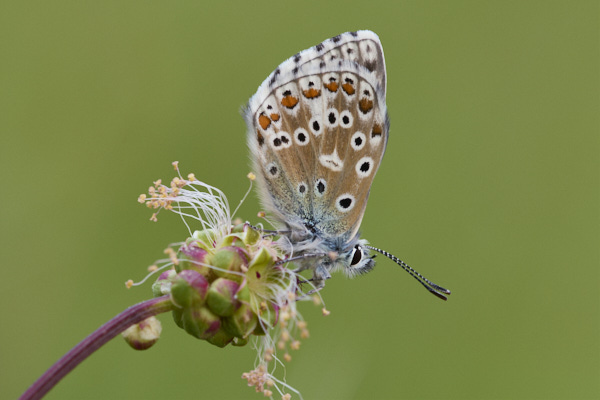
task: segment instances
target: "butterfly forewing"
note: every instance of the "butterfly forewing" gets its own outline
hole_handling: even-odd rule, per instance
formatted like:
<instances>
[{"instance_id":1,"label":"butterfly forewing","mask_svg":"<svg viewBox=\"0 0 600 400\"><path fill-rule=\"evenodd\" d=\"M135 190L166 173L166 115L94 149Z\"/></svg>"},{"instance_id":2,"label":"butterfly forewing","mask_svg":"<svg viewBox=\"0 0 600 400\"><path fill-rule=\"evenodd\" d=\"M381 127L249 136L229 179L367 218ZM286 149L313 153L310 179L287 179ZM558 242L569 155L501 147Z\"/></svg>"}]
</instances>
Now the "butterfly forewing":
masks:
<instances>
[{"instance_id":1,"label":"butterfly forewing","mask_svg":"<svg viewBox=\"0 0 600 400\"><path fill-rule=\"evenodd\" d=\"M383 156L387 140L388 126L385 102L385 64L380 43L376 35L368 30L337 36L300 53L281 64L260 87L257 93L250 101L246 114L249 130L248 139L256 171L259 175L263 201L281 223L306 227L321 237L339 238L347 242L355 236L361 222L372 181Z\"/></svg>"}]
</instances>

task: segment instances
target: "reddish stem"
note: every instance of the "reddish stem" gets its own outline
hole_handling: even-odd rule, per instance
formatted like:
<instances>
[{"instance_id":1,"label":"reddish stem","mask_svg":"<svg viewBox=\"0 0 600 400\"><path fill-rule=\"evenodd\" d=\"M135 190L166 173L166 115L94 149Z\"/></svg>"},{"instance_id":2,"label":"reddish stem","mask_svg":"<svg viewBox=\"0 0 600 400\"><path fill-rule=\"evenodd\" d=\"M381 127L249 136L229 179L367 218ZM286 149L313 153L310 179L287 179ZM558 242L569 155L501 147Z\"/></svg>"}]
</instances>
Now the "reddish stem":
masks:
<instances>
[{"instance_id":1,"label":"reddish stem","mask_svg":"<svg viewBox=\"0 0 600 400\"><path fill-rule=\"evenodd\" d=\"M20 398L20 400L29 400L40 399L60 381L64 377L80 363L102 346L127 328L148 318L155 315L172 310L173 305L170 300L168 295L145 301L130 307L103 325L68 352L51 367L27 389Z\"/></svg>"}]
</instances>

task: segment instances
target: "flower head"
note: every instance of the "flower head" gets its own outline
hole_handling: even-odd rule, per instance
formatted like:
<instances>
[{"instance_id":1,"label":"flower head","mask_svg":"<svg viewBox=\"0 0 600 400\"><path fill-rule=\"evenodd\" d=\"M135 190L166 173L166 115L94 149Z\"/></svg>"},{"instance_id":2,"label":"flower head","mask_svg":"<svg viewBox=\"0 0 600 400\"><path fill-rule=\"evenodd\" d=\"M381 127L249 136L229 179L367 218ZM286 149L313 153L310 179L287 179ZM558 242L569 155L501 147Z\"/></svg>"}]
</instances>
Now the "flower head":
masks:
<instances>
[{"instance_id":1,"label":"flower head","mask_svg":"<svg viewBox=\"0 0 600 400\"><path fill-rule=\"evenodd\" d=\"M180 215L188 228L190 236L183 242L170 245L165 252L169 258L158 263L160 267L153 266L151 273L162 271L152 288L155 296L169 295L175 307L173 314L176 324L191 335L220 347L230 345L245 346L252 338L258 353L255 369L241 376L252 386L269 398L275 389L284 398L290 398L290 392L299 393L272 374L278 365L291 361L291 353L299 349L301 340L309 337L307 325L296 309L297 300L307 298L298 286L303 279L285 265L286 256L272 236L262 234L260 230L246 223L234 224L227 199L220 190L197 180L192 173L186 179L179 174L166 186L159 180L150 187L147 195L141 195L137 200L156 210L151 219L156 222L159 211L164 209ZM277 350L283 353L282 357L277 356ZM174 163L175 169L179 172L178 165Z\"/></svg>"}]
</instances>

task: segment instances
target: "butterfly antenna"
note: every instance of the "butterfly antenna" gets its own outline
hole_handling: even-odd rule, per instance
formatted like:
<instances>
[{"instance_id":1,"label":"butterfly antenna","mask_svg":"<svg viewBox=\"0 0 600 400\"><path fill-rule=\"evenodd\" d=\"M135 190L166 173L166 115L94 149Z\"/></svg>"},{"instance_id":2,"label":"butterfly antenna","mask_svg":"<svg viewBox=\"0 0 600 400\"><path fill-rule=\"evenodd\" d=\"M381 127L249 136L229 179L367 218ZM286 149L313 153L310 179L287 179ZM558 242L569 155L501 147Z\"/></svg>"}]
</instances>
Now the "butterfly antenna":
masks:
<instances>
[{"instance_id":1,"label":"butterfly antenna","mask_svg":"<svg viewBox=\"0 0 600 400\"><path fill-rule=\"evenodd\" d=\"M447 300L447 297L443 294L450 295L451 291L440 286L433 283L402 261L395 256L385 251L378 248L367 245L366 247L379 253L382 254L398 264L407 272L427 289L431 293L437 297L443 300Z\"/></svg>"}]
</instances>

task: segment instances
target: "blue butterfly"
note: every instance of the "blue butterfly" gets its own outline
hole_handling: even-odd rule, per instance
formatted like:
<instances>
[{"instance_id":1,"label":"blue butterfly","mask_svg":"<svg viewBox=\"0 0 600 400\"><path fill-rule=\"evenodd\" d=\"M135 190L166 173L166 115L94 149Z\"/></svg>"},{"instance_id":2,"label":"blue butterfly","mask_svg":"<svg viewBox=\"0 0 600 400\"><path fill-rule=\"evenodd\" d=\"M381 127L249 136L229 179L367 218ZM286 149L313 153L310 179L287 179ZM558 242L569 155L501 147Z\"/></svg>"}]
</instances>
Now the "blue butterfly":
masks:
<instances>
[{"instance_id":1,"label":"blue butterfly","mask_svg":"<svg viewBox=\"0 0 600 400\"><path fill-rule=\"evenodd\" d=\"M254 169L258 179L259 193L263 206L274 218L281 238L279 242L301 270L310 269L313 274L311 281L317 290L323 287L325 280L331 278L331 272L340 269L350 276L366 273L374 267L375 262L369 251L379 252L399 264L431 292L444 300L449 291L432 283L394 256L382 250L368 245L366 240L360 239L359 228L364 215L372 181L381 163L388 139L389 121L386 105L386 70L383 50L378 36L369 30L341 34L299 53L285 61L263 82L244 110L248 131L247 137Z\"/></svg>"}]
</instances>

